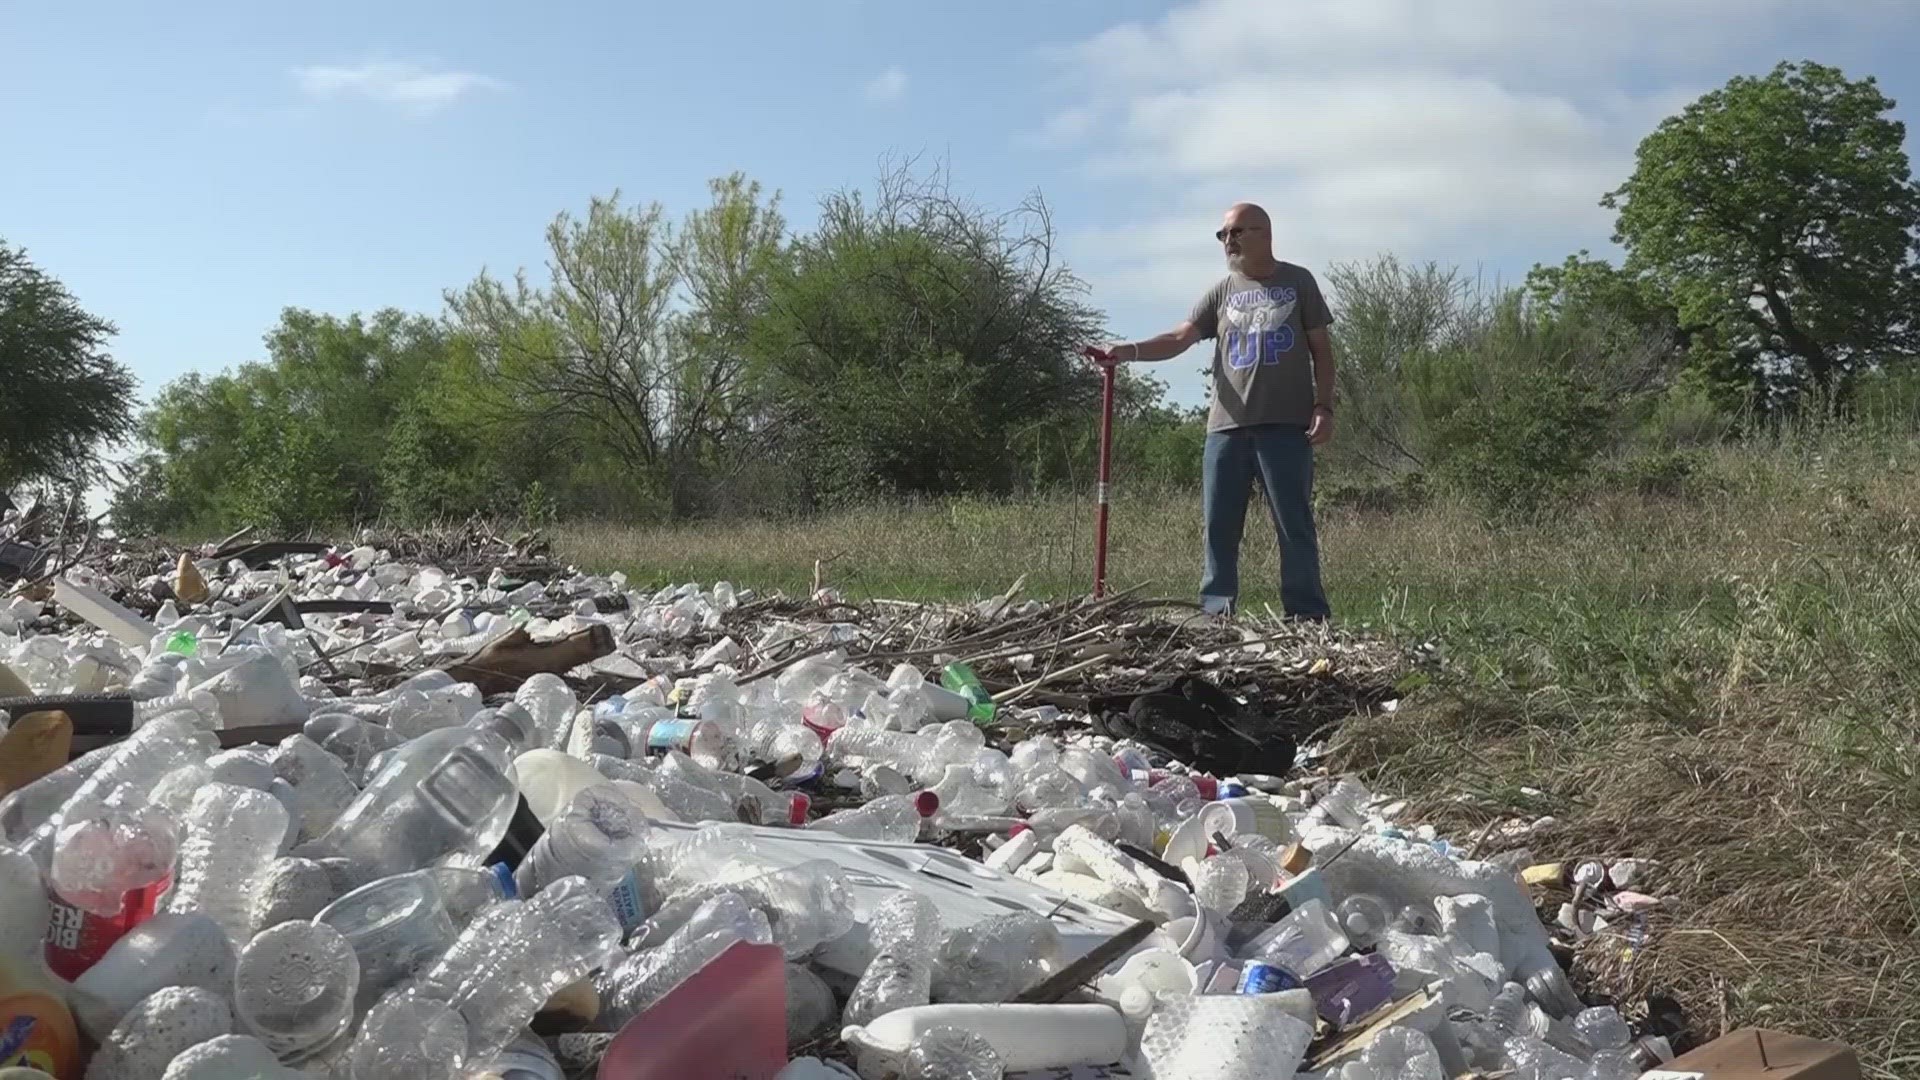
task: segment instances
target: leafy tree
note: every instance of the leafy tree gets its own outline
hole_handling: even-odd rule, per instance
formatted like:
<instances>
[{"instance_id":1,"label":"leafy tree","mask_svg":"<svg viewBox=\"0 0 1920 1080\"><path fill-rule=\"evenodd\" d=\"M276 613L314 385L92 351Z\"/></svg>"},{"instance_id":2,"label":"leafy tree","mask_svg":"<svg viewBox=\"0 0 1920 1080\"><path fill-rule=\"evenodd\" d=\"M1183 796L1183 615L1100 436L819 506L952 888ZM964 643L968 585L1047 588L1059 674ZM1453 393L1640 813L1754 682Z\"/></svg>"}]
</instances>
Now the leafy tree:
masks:
<instances>
[{"instance_id":1,"label":"leafy tree","mask_svg":"<svg viewBox=\"0 0 1920 1080\"><path fill-rule=\"evenodd\" d=\"M1910 176L1904 125L1889 115L1893 105L1871 77L1852 82L1832 66L1783 63L1765 77L1737 77L1667 120L1641 143L1633 176L1602 202L1618 212L1615 240L1628 250L1626 273L1648 279L1674 306L1680 326L1712 329L1705 347L1724 349L1734 362L1775 397L1807 389L1844 393L1850 375L1883 356L1912 355L1920 329L1913 316L1920 289L1915 237L1920 234L1920 189Z\"/></svg>"},{"instance_id":2,"label":"leafy tree","mask_svg":"<svg viewBox=\"0 0 1920 1080\"><path fill-rule=\"evenodd\" d=\"M736 176L714 184L714 207L689 221L689 242L677 245L658 203L628 211L619 207L619 196L592 199L584 223L563 212L548 228L550 282L546 288L531 287L523 270L511 290L484 272L467 287L447 295L450 322L473 341L487 376L510 388L521 410L534 410L575 438L607 447L635 479L679 513L690 512L702 459L736 426L744 365L739 355L741 324L759 304L757 280L772 258L781 228L777 210L758 206L759 189ZM696 315L686 318L676 305L683 284L691 288Z\"/></svg>"},{"instance_id":3,"label":"leafy tree","mask_svg":"<svg viewBox=\"0 0 1920 1080\"><path fill-rule=\"evenodd\" d=\"M298 529L381 513L388 438L403 414L436 387L454 341L436 321L390 309L345 319L289 308L266 338L268 359L208 378L194 373L164 386L142 419L140 431L155 456L137 462L115 503L116 525L213 531L241 521L279 529Z\"/></svg>"},{"instance_id":4,"label":"leafy tree","mask_svg":"<svg viewBox=\"0 0 1920 1080\"><path fill-rule=\"evenodd\" d=\"M105 351L116 329L111 323L85 311L63 285L28 261L25 251L0 242L0 494L15 485L50 480L76 485L94 464L102 447L133 434L134 378Z\"/></svg>"},{"instance_id":5,"label":"leafy tree","mask_svg":"<svg viewBox=\"0 0 1920 1080\"><path fill-rule=\"evenodd\" d=\"M1101 315L1082 302L1083 285L1057 258L1046 204L1034 198L1010 214L985 213L952 194L941 177L917 178L903 168L885 175L871 204L857 192L840 192L823 199L817 230L796 244L791 269L774 280L767 316L758 322L754 349L790 438L787 446L815 501L864 500L889 495L1007 491L1019 477L1022 463L1007 449L1021 428L1069 414L1086 416L1097 392L1098 376L1076 353L1100 329Z\"/></svg>"},{"instance_id":6,"label":"leafy tree","mask_svg":"<svg viewBox=\"0 0 1920 1080\"><path fill-rule=\"evenodd\" d=\"M771 287L788 260L786 225L777 192L763 203L761 186L738 172L710 182L711 204L688 215L671 247L684 302L676 321L676 426L687 432L688 446L670 475L673 505L686 510L706 497L708 488L736 479L744 468L757 463L778 436L762 393L753 383L750 347L754 324L767 313Z\"/></svg>"}]
</instances>

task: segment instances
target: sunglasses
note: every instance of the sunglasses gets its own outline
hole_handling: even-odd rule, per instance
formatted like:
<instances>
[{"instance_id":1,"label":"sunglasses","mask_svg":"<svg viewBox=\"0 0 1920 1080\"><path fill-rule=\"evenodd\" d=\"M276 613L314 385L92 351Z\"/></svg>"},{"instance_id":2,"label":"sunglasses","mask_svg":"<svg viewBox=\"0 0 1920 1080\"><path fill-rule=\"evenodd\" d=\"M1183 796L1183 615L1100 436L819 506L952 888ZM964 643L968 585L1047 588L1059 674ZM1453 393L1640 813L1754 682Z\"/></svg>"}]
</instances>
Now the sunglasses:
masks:
<instances>
[{"instance_id":1,"label":"sunglasses","mask_svg":"<svg viewBox=\"0 0 1920 1080\"><path fill-rule=\"evenodd\" d=\"M1223 242L1229 238L1237 239L1244 233L1260 231L1263 227L1259 226L1235 226L1230 228L1223 228L1215 231L1216 240Z\"/></svg>"}]
</instances>

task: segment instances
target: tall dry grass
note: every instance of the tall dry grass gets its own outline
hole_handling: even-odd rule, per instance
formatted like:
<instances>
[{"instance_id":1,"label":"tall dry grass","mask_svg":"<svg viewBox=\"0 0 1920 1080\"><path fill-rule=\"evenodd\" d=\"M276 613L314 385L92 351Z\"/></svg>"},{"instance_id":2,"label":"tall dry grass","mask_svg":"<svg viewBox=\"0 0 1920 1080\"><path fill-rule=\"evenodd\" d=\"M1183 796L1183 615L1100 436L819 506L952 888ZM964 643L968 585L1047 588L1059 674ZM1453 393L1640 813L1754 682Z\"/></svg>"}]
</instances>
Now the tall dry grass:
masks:
<instances>
[{"instance_id":1,"label":"tall dry grass","mask_svg":"<svg viewBox=\"0 0 1920 1080\"><path fill-rule=\"evenodd\" d=\"M1646 889L1669 900L1642 924L1625 923L1588 941L1582 952L1598 989L1631 1004L1657 992L1680 1000L1700 1036L1754 1022L1850 1042L1875 1078L1920 1076L1920 886L1912 824L1920 808L1914 741L1920 730L1920 442L1859 427L1801 431L1706 453L1675 493L1652 498L1618 487L1563 515L1522 525L1489 522L1451 501L1394 513L1325 512L1321 524L1326 576L1338 619L1438 645L1446 670L1394 714L1354 719L1339 734L1338 763L1407 798L1458 841L1471 841L1499 822L1551 815L1558 823L1527 842L1543 860L1635 855L1657 864ZM561 549L580 562L657 581L727 578L761 588L806 589L821 558L828 582L855 595L966 597L997 592L1024 573L1030 592L1058 595L1086 589L1091 572L1089 501L1058 497L1012 503L876 508L805 520L655 529L581 526L562 532ZM1133 493L1115 505L1112 562L1116 586L1152 581L1152 592L1188 595L1200 569L1197 495ZM1275 554L1262 517L1254 514L1243 559L1250 604L1273 598Z\"/></svg>"}]
</instances>

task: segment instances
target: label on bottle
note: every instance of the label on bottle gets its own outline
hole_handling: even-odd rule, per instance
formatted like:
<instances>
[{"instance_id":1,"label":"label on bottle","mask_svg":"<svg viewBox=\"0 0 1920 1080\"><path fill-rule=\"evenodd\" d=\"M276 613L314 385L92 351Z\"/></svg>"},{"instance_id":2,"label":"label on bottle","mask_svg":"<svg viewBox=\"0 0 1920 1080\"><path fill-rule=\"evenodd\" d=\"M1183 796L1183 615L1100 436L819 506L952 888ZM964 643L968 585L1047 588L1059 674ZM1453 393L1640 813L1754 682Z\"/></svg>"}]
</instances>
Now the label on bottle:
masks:
<instances>
[{"instance_id":1,"label":"label on bottle","mask_svg":"<svg viewBox=\"0 0 1920 1080\"><path fill-rule=\"evenodd\" d=\"M37 1069L51 1076L62 1075L69 1066L67 1061L74 1055L71 1046L64 1049L56 1042L58 1035L51 1026L34 1014L0 1015L0 1067L25 1067Z\"/></svg>"},{"instance_id":2,"label":"label on bottle","mask_svg":"<svg viewBox=\"0 0 1920 1080\"><path fill-rule=\"evenodd\" d=\"M624 932L630 933L645 920L645 911L641 896L636 870L629 870L609 893L607 899L621 925Z\"/></svg>"},{"instance_id":3,"label":"label on bottle","mask_svg":"<svg viewBox=\"0 0 1920 1080\"><path fill-rule=\"evenodd\" d=\"M49 891L51 914L45 948L46 963L60 977L71 982L95 964L120 938L154 914L159 900L172 883L169 875L153 883L125 894L121 910L112 916L101 916L75 906Z\"/></svg>"},{"instance_id":4,"label":"label on bottle","mask_svg":"<svg viewBox=\"0 0 1920 1080\"><path fill-rule=\"evenodd\" d=\"M1300 988L1303 984L1292 972L1281 966L1260 961L1251 961L1246 964L1236 988L1238 994L1265 994Z\"/></svg>"},{"instance_id":5,"label":"label on bottle","mask_svg":"<svg viewBox=\"0 0 1920 1080\"><path fill-rule=\"evenodd\" d=\"M651 726L647 733L647 751L653 754L664 754L674 749L688 754L694 733L701 721L694 719L660 720Z\"/></svg>"}]
</instances>

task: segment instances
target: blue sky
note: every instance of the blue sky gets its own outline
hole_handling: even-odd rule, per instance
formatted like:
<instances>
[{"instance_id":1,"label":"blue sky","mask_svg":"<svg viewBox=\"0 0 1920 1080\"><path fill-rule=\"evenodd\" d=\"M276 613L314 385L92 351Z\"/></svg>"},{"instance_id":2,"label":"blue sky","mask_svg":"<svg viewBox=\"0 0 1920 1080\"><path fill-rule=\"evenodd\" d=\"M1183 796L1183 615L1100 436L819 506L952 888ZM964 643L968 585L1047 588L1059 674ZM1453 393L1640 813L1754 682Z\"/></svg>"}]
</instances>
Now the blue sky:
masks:
<instances>
[{"instance_id":1,"label":"blue sky","mask_svg":"<svg viewBox=\"0 0 1920 1080\"><path fill-rule=\"evenodd\" d=\"M947 162L957 189L1006 207L1038 188L1052 205L1066 255L1121 336L1145 336L1175 323L1220 267L1210 233L1223 206L1244 197L1270 207L1282 256L1314 268L1387 250L1511 279L1582 246L1609 251L1610 219L1596 199L1629 172L1633 146L1663 116L1735 73L1762 73L1780 58L1811 58L1879 77L1910 127L1920 123L1920 5L1907 0L1849 0L1839 14L1784 0L1274 0L976 2L967 5L739 0L727 6L682 3L281 5L11 4L0 10L0 232L121 328L115 350L151 394L169 378L261 358L262 337L286 305L344 314L389 306L438 313L443 291L486 269L540 268L544 224L618 187L627 202L659 200L674 217L703 203L707 179L738 169L783 192L790 223L805 228L822 192L870 184L883 157L918 153ZM1187 401L1200 394L1198 350L1160 370Z\"/></svg>"}]
</instances>

